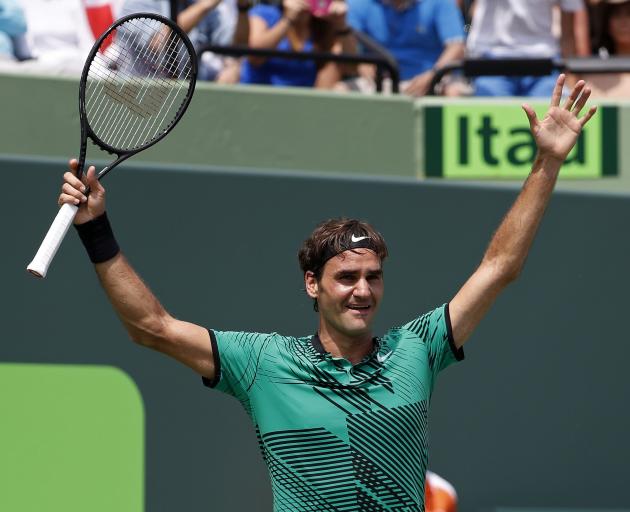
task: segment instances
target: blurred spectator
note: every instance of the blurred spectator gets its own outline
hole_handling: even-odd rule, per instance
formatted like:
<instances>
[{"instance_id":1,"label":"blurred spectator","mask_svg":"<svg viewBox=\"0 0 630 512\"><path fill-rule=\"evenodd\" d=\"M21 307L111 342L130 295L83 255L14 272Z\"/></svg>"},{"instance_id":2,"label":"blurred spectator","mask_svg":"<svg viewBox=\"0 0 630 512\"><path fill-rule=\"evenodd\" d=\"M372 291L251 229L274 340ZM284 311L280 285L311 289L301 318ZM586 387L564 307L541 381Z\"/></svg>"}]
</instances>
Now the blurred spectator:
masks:
<instances>
[{"instance_id":1,"label":"blurred spectator","mask_svg":"<svg viewBox=\"0 0 630 512\"><path fill-rule=\"evenodd\" d=\"M250 28L249 45L253 48L282 50L287 51L352 53L356 51L353 37L346 23L346 4L339 0L334 0L328 4L324 2L323 11L316 14L310 11L319 8L314 2L312 6L305 0L284 0L282 8L275 5L258 4L250 10ZM287 86L314 86L320 88L331 88L341 79L341 69L336 63L327 63L319 65L309 60L293 60L281 58L264 58L251 56L243 62L241 82L245 83Z\"/></svg>"},{"instance_id":2,"label":"blurred spectator","mask_svg":"<svg viewBox=\"0 0 630 512\"><path fill-rule=\"evenodd\" d=\"M115 15L122 0L83 0L89 26L94 39L98 39L109 27L114 21Z\"/></svg>"},{"instance_id":3,"label":"blurred spectator","mask_svg":"<svg viewBox=\"0 0 630 512\"><path fill-rule=\"evenodd\" d=\"M466 30L469 30L471 12L471 8L475 0L456 0L459 7L462 12L464 19Z\"/></svg>"},{"instance_id":4,"label":"blurred spectator","mask_svg":"<svg viewBox=\"0 0 630 512\"><path fill-rule=\"evenodd\" d=\"M86 11L86 6L83 0L22 0L20 4L24 11L27 31L24 38L14 42L14 48L19 59L26 62L3 63L0 67L0 71L37 73L78 76L81 72L84 61L94 41Z\"/></svg>"},{"instance_id":5,"label":"blurred spectator","mask_svg":"<svg viewBox=\"0 0 630 512\"><path fill-rule=\"evenodd\" d=\"M594 4L592 13L594 26L594 39L593 44L597 54L602 57L617 56L625 56L630 54L630 27L628 24L628 17L630 16L629 5L629 0L603 0Z\"/></svg>"},{"instance_id":6,"label":"blurred spectator","mask_svg":"<svg viewBox=\"0 0 630 512\"><path fill-rule=\"evenodd\" d=\"M18 4L16 0L0 0L0 59L12 61L18 58L15 46L15 41L24 36L26 29L26 22L23 10Z\"/></svg>"},{"instance_id":7,"label":"blurred spectator","mask_svg":"<svg viewBox=\"0 0 630 512\"><path fill-rule=\"evenodd\" d=\"M596 34L595 46L601 58L614 57L630 57L630 0L603 0L593 12L596 26L595 34ZM592 88L594 97L605 97L630 98L630 73L622 73L620 74L593 74L588 77L589 84Z\"/></svg>"},{"instance_id":8,"label":"blurred spectator","mask_svg":"<svg viewBox=\"0 0 630 512\"><path fill-rule=\"evenodd\" d=\"M183 0L180 4L180 9L177 19L178 24L189 36L196 50L207 44L221 46L232 45L238 18L236 0ZM198 74L198 78L202 80L214 80L222 82L238 82L238 61L208 52L203 52ZM150 12L170 17L170 0L125 0L121 9L120 16L138 12Z\"/></svg>"},{"instance_id":9,"label":"blurred spectator","mask_svg":"<svg viewBox=\"0 0 630 512\"><path fill-rule=\"evenodd\" d=\"M414 96L421 96L425 95L434 76L434 69L464 56L464 23L461 11L455 0L348 0L348 23L355 29L368 35L391 53L399 64L402 92ZM361 66L358 79L344 82L347 89L369 92L375 92L374 71L373 67Z\"/></svg>"},{"instance_id":10,"label":"blurred spectator","mask_svg":"<svg viewBox=\"0 0 630 512\"><path fill-rule=\"evenodd\" d=\"M583 57L592 55L592 47L590 37L590 17L588 9L586 5L584 8L574 12L571 25L571 15L562 17L562 13L560 8L556 7L555 12L559 15L560 21L560 30L554 34L558 40L567 41L569 45L561 52L563 56L579 56ZM574 33L572 38L562 38L562 31L566 34ZM565 26L562 25L562 20L564 20Z\"/></svg>"},{"instance_id":11,"label":"blurred spectator","mask_svg":"<svg viewBox=\"0 0 630 512\"><path fill-rule=\"evenodd\" d=\"M588 28L587 12L583 0L476 0L474 5L472 23L467 45L469 54L474 57L489 58L508 58L512 57L535 58L548 58L589 55ZM479 96L550 96L557 77L557 72L543 77L508 77L496 76L480 77L474 81L475 94ZM560 31L560 41L554 36L553 15L555 6L559 6L561 14Z\"/></svg>"},{"instance_id":12,"label":"blurred spectator","mask_svg":"<svg viewBox=\"0 0 630 512\"><path fill-rule=\"evenodd\" d=\"M457 494L453 486L443 478L431 471L427 471L425 481L425 512L457 512Z\"/></svg>"}]
</instances>

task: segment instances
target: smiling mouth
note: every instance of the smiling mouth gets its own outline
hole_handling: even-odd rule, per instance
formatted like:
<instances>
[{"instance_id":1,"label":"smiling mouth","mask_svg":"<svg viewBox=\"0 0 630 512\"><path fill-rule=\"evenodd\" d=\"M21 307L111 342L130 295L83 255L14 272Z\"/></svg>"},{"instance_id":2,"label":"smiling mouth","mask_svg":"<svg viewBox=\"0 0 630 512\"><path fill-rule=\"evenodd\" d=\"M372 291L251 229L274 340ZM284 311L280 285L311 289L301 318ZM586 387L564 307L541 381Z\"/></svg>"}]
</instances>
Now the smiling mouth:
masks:
<instances>
[{"instance_id":1,"label":"smiling mouth","mask_svg":"<svg viewBox=\"0 0 630 512\"><path fill-rule=\"evenodd\" d=\"M366 311L370 309L372 307L369 305L348 305L347 308L353 310L362 311Z\"/></svg>"}]
</instances>

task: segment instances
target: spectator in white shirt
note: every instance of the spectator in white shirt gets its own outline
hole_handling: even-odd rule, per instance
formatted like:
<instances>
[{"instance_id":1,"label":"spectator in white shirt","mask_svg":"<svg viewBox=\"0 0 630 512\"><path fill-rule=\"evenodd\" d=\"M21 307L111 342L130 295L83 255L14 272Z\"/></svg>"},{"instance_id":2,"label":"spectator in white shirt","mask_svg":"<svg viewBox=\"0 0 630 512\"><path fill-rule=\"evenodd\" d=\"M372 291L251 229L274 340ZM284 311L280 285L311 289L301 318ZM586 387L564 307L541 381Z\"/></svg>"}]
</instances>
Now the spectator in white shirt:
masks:
<instances>
[{"instance_id":1,"label":"spectator in white shirt","mask_svg":"<svg viewBox=\"0 0 630 512\"><path fill-rule=\"evenodd\" d=\"M574 23L576 15L587 23L586 8L582 0L476 0L474 7L471 28L467 43L467 51L470 56L485 58L555 58L589 54L588 29L581 31L575 31ZM493 76L480 77L474 81L475 94L479 96L534 96L539 97L551 95L557 76L557 72L548 76L538 77L531 76L515 77ZM560 40L554 35L553 12L558 6L561 13L561 33ZM576 40L575 33L584 35L585 40Z\"/></svg>"}]
</instances>

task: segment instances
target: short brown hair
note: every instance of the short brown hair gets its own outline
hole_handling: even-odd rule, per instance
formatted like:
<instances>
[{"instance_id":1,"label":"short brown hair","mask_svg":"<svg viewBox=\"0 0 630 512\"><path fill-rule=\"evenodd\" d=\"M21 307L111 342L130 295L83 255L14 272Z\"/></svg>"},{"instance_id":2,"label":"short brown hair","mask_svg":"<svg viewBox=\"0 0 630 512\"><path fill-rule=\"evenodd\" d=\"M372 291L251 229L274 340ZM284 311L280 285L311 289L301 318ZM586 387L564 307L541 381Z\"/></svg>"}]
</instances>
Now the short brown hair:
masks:
<instances>
[{"instance_id":1,"label":"short brown hair","mask_svg":"<svg viewBox=\"0 0 630 512\"><path fill-rule=\"evenodd\" d=\"M331 254L336 255L353 247L352 237L369 237L370 241L369 248L375 251L381 262L388 256L388 250L382 235L366 222L361 220L345 218L333 218L320 223L303 243L298 253L300 267L303 272L312 271L316 279L320 279L325 264Z\"/></svg>"}]
</instances>

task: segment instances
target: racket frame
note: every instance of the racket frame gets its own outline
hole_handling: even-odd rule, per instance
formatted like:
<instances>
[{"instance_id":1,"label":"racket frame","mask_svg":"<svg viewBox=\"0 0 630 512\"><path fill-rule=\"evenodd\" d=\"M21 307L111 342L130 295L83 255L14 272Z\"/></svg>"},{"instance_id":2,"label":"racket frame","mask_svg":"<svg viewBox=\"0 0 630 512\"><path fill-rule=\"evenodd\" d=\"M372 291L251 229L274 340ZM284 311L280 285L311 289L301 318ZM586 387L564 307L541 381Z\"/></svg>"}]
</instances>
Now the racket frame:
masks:
<instances>
[{"instance_id":1,"label":"racket frame","mask_svg":"<svg viewBox=\"0 0 630 512\"><path fill-rule=\"evenodd\" d=\"M81 139L77 176L80 180L83 174L87 150L87 142L88 136L96 146L109 153L118 156L115 160L101 170L97 176L99 180L120 163L132 156L150 147L165 137L179 121L187 109L194 94L198 70L196 53L193 46L185 32L171 20L158 14L143 12L139 12L122 17L110 26L95 42L86 60L82 73L79 86L79 108ZM150 141L134 149L126 150L115 148L101 140L90 126L85 109L85 90L90 67L104 40L108 37L120 26L129 20L138 18L146 18L153 19L167 26L178 34L179 38L185 45L191 58L191 67L190 82L186 96L174 117L161 134ZM53 259L78 210L78 205L64 204L58 212L35 256L26 269L33 275L40 278L44 278ZM89 187L84 194L89 195Z\"/></svg>"},{"instance_id":2,"label":"racket frame","mask_svg":"<svg viewBox=\"0 0 630 512\"><path fill-rule=\"evenodd\" d=\"M89 53L82 71L79 87L79 112L81 128L81 140L77 176L80 180L84 170L87 147L87 137L91 139L93 143L106 152L117 155L117 159L102 169L97 176L99 180L115 167L128 158L150 147L162 139L170 132L172 127L177 124L187 109L194 94L198 70L196 53L190 40L184 31L174 22L168 18L154 13L140 12L127 15L117 20L97 39ZM90 126L85 107L85 91L90 67L104 40L108 37L121 25L131 19L146 18L153 19L166 25L178 34L191 56L191 68L190 85L185 99L174 118L162 134L143 145L130 150L122 150L115 148L101 140Z\"/></svg>"}]
</instances>

